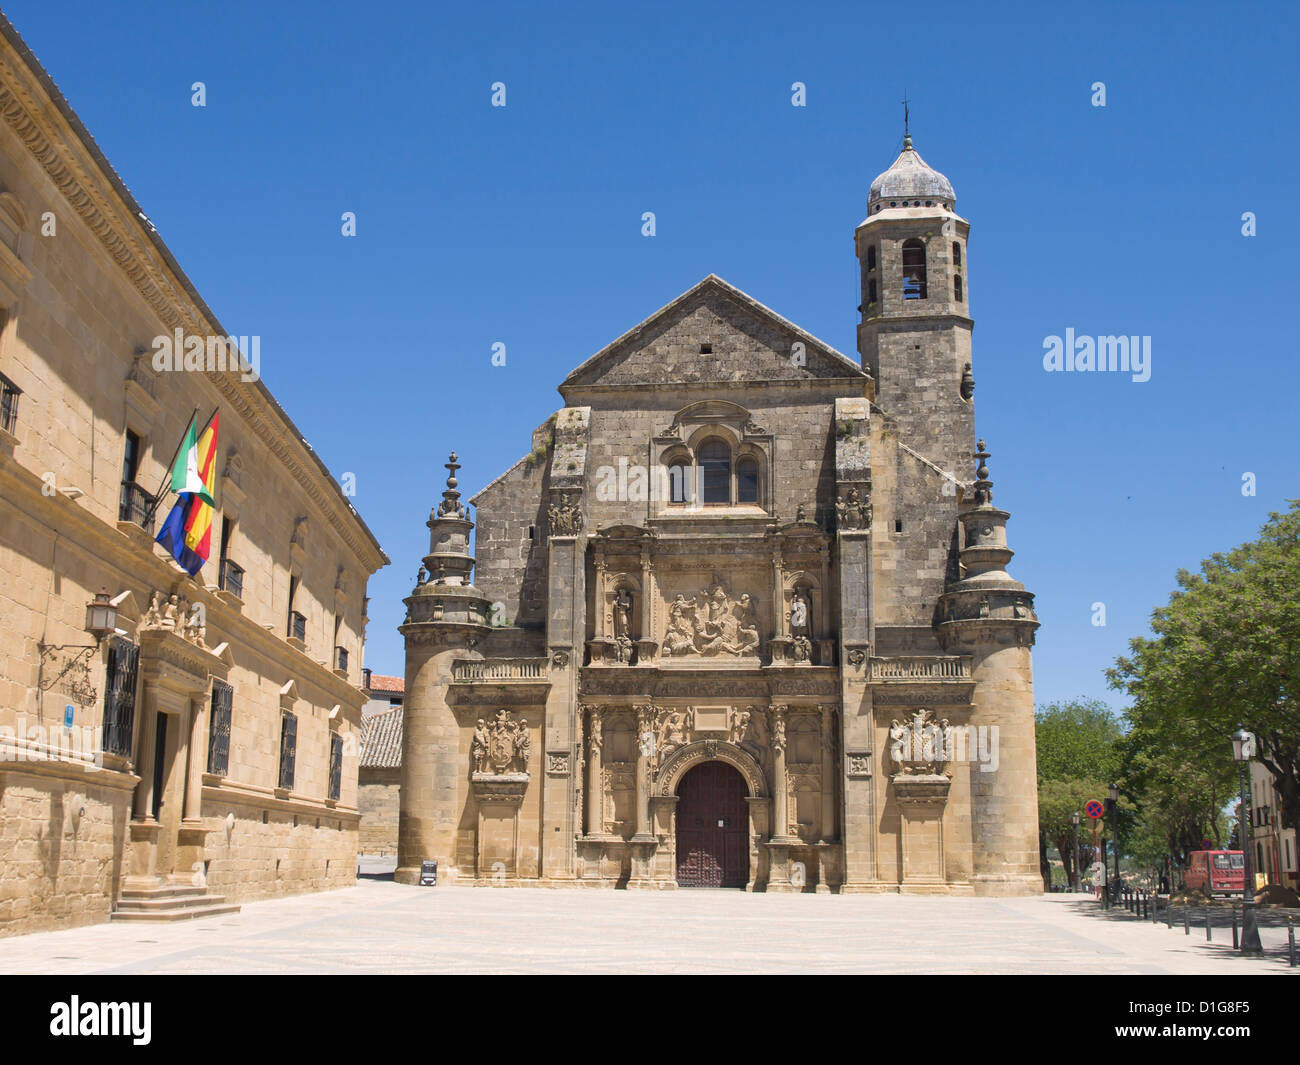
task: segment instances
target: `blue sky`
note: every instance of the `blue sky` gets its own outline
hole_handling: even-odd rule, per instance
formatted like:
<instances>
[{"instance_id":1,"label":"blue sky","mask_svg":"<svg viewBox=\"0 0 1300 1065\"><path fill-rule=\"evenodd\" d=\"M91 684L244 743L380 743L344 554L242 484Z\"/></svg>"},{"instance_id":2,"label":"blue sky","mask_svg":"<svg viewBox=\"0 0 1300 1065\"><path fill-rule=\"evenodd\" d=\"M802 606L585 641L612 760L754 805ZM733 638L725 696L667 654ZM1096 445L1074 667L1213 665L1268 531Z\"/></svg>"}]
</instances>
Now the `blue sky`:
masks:
<instances>
[{"instance_id":1,"label":"blue sky","mask_svg":"<svg viewBox=\"0 0 1300 1065\"><path fill-rule=\"evenodd\" d=\"M162 4L8 0L3 8L80 115L229 333L261 336L262 376L336 475L356 473L358 507L395 562L373 579L367 663L378 672L402 674L401 607L428 542L424 521L442 486L447 450L459 451L469 494L528 451L530 429L563 403L554 387L573 366L712 271L848 354L854 354L859 278L851 240L872 180L900 150L905 89L917 149L955 184L958 211L973 223L968 255L978 431L989 440L997 503L1011 511L1012 572L1037 594L1036 698L1042 702L1086 694L1120 704L1101 675L1173 589L1175 571L1252 537L1269 512L1298 494L1296 414L1297 219L1291 204L1298 165L1294 6L1206 4L926 5L921 9L844 4L629 5L419 4ZM1043 371L1043 339L1071 328L1084 335L1140 334L1152 337L1152 379ZM341 212L357 212L358 237L340 236ZM206 83L207 107L190 106L192 82ZM807 107L791 107L792 82L807 84ZM657 236L641 237L642 212L656 212ZM489 106L495 81L507 84L507 107ZM507 344L507 367L489 363L496 341ZM1257 236L1241 235L1245 211L1257 214ZM1092 603L1106 603L1106 627L1092 625ZM1090 105L1096 81L1106 84L1106 107ZM1256 475L1257 495L1242 496L1243 473Z\"/></svg>"}]
</instances>

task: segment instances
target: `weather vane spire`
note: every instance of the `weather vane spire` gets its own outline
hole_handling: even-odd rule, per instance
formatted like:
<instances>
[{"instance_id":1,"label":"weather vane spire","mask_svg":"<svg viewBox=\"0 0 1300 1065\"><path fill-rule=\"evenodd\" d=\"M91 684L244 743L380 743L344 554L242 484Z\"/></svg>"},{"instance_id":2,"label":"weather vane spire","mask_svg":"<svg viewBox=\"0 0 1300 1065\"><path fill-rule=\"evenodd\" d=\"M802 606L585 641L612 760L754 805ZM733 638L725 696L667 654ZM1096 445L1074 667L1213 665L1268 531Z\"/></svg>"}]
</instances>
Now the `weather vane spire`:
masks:
<instances>
[{"instance_id":1,"label":"weather vane spire","mask_svg":"<svg viewBox=\"0 0 1300 1065\"><path fill-rule=\"evenodd\" d=\"M912 146L912 141L910 135L910 111L908 98L905 90L904 98L902 102L904 107L905 128L904 149L910 149Z\"/></svg>"}]
</instances>

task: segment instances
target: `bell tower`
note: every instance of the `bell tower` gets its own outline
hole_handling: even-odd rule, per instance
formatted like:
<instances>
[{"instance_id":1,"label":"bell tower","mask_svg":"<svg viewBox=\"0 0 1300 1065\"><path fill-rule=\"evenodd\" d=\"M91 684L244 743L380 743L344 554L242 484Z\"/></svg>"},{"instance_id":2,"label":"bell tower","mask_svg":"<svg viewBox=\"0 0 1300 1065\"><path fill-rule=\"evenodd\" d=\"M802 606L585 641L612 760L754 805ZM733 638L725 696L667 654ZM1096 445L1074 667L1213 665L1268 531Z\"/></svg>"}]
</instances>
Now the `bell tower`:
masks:
<instances>
[{"instance_id":1,"label":"bell tower","mask_svg":"<svg viewBox=\"0 0 1300 1065\"><path fill-rule=\"evenodd\" d=\"M861 269L861 318L858 330L858 347L864 368L876 382L875 402L899 424L903 441L954 475L974 448L973 380L966 249L970 223L955 213L955 193L949 180L922 160L908 133L898 159L870 185L866 219L856 228L855 246Z\"/></svg>"}]
</instances>

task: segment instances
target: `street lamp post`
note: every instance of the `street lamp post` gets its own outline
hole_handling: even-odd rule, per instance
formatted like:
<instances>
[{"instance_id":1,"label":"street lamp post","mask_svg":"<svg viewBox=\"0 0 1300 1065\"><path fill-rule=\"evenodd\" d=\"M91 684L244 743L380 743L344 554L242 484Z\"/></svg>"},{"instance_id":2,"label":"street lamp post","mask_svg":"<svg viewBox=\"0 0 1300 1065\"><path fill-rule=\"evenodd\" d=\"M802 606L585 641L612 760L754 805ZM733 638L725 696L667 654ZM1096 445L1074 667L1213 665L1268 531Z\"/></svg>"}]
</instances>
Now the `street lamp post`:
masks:
<instances>
[{"instance_id":1,"label":"street lamp post","mask_svg":"<svg viewBox=\"0 0 1300 1065\"><path fill-rule=\"evenodd\" d=\"M1079 856L1080 856L1078 835L1080 822L1080 816L1077 811L1072 814L1071 818L1073 829L1072 879L1072 891L1078 893L1081 887L1080 882Z\"/></svg>"},{"instance_id":2,"label":"street lamp post","mask_svg":"<svg viewBox=\"0 0 1300 1065\"><path fill-rule=\"evenodd\" d=\"M1117 897L1120 889L1120 870L1119 866L1120 858L1118 843L1118 786L1112 783L1109 787L1109 802L1112 830L1112 844L1114 864L1114 890Z\"/></svg>"},{"instance_id":3,"label":"street lamp post","mask_svg":"<svg viewBox=\"0 0 1300 1065\"><path fill-rule=\"evenodd\" d=\"M1251 822L1248 814L1246 768L1255 753L1255 735L1240 727L1232 737L1234 757L1239 766L1240 798L1239 836L1241 841L1244 861L1243 908L1243 924L1240 951L1243 955L1260 956L1263 952L1258 930L1255 905L1252 863L1253 842L1251 830Z\"/></svg>"}]
</instances>

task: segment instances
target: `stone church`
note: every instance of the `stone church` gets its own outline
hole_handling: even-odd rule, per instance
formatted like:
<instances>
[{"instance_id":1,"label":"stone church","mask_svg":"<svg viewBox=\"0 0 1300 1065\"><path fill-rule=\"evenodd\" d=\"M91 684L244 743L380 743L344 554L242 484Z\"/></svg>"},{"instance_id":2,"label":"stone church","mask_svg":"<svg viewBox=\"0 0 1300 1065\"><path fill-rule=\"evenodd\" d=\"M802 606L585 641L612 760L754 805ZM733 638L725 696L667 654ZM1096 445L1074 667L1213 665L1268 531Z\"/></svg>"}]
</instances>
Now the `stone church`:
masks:
<instances>
[{"instance_id":1,"label":"stone church","mask_svg":"<svg viewBox=\"0 0 1300 1065\"><path fill-rule=\"evenodd\" d=\"M478 531L458 488L455 454L405 620L406 699L397 878L414 883L425 861L438 861L439 880L482 884L1009 895L1039 892L1031 651L1037 626L1032 595L1008 574L1007 512L994 506L987 451L975 438L967 237L950 182L923 161L908 137L896 161L874 181L854 240L862 280L857 362L712 274L577 367L558 386L565 405L534 432L531 452L473 497Z\"/></svg>"}]
</instances>

